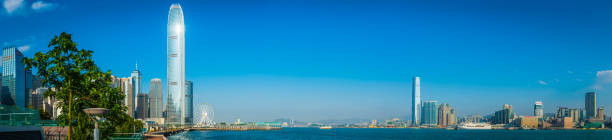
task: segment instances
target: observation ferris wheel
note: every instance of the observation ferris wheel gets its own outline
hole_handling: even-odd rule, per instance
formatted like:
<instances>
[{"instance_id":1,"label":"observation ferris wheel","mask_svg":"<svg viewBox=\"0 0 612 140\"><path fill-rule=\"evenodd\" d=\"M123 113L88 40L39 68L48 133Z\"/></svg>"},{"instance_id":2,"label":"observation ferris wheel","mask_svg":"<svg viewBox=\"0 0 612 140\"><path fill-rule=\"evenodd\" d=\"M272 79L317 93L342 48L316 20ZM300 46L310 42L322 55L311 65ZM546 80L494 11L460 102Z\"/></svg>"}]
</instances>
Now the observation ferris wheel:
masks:
<instances>
[{"instance_id":1,"label":"observation ferris wheel","mask_svg":"<svg viewBox=\"0 0 612 140\"><path fill-rule=\"evenodd\" d=\"M206 103L200 103L197 107L195 111L195 125L199 127L203 127L214 126L215 122L214 121L214 112L213 107Z\"/></svg>"}]
</instances>

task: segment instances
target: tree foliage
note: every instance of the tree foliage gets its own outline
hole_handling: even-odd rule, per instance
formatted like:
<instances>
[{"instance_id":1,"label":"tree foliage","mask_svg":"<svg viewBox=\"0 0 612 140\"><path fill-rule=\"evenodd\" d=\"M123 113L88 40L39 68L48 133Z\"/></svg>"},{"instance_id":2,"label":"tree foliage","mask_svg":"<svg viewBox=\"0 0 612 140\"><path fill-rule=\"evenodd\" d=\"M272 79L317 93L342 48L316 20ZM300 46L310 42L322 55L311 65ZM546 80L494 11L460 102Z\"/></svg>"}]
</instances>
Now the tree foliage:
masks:
<instances>
[{"instance_id":1,"label":"tree foliage","mask_svg":"<svg viewBox=\"0 0 612 140\"><path fill-rule=\"evenodd\" d=\"M60 102L58 106L63 109L56 121L65 126L72 125L71 136L72 139L90 139L92 135L92 131L95 123L82 110L88 108L105 108L111 111L102 117L107 119L100 124L102 138L108 139L113 132L132 132L131 130L142 128L142 124L135 123L134 119L129 116L125 113L126 107L122 105L124 96L118 88L111 87L112 78L110 70L103 72L97 67L92 58L93 51L84 49L77 49L77 43L72 41L71 35L64 32L50 40L48 47L51 49L45 53L41 52L36 53L34 58L24 58L23 61L27 70L34 69L37 71L43 85L52 89L45 93L45 97L54 97Z\"/></svg>"}]
</instances>

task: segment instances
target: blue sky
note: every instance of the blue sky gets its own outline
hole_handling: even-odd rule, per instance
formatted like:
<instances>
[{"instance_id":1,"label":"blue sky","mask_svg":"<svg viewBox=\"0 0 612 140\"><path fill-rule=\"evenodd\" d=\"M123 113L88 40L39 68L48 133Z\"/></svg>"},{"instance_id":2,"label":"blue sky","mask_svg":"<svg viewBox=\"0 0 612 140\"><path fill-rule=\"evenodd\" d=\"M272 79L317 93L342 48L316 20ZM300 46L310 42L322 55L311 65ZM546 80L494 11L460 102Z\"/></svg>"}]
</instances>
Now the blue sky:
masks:
<instances>
[{"instance_id":1,"label":"blue sky","mask_svg":"<svg viewBox=\"0 0 612 140\"><path fill-rule=\"evenodd\" d=\"M265 121L283 117L308 121L355 118L376 119L410 116L411 77L421 76L422 99L448 103L456 108L459 116L490 113L501 108L503 104L511 104L519 115L532 115L534 101L543 101L547 113L561 106L576 108L584 106L584 93L597 88L598 106L611 107L612 91L612 70L612 10L608 6L612 3L603 1L502 1L469 0L463 1L319 0L310 1L258 0L201 0L195 1L180 1L184 11L186 28L186 77L194 82L194 104L207 102L215 108L216 119L220 121L232 121L237 118L248 121ZM49 40L62 32L72 33L78 47L93 50L95 60L100 67L122 77L128 76L137 61L144 78L144 88L148 89L149 81L153 78L163 79L165 91L166 67L166 24L170 1L59 1L3 0L0 15L0 45L15 45L21 48L27 56L46 49Z\"/></svg>"}]
</instances>

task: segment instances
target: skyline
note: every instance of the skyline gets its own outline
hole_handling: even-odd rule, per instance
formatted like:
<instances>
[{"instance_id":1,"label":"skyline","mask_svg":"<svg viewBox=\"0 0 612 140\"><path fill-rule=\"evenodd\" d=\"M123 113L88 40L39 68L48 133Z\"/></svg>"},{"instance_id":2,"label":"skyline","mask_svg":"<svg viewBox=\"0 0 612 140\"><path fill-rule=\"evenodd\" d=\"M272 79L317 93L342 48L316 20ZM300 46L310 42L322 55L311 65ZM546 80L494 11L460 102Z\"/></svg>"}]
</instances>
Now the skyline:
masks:
<instances>
[{"instance_id":1,"label":"skyline","mask_svg":"<svg viewBox=\"0 0 612 140\"><path fill-rule=\"evenodd\" d=\"M609 52L612 21L605 19L611 11L596 3L573 6L568 2L560 2L543 10L536 6L546 3L536 3L533 7L514 3L506 9L494 9L503 6L503 2L486 2L485 6L472 3L459 3L459 10L450 8L453 4L438 5L431 3L386 1L377 3L323 2L319 1L295 3L277 1L236 4L231 2L207 1L203 2L183 1L181 5L185 13L186 48L185 69L186 79L194 82L194 105L205 101L214 107L217 120L232 121L237 118L254 121L287 118L309 121L352 118L383 119L410 115L410 108L412 77L422 77L422 100L436 100L440 103L448 103L456 107L458 116L492 113L504 104L511 104L519 115L532 115L534 101L543 101L545 114L561 106L573 108L584 107L583 94L598 86L598 106L608 107L612 104L604 101L611 99L612 90L606 89L612 81ZM13 44L24 49L25 56L31 57L34 52L44 50L51 36L63 31L72 33L79 47L94 50L94 59L103 70L110 70L118 77L127 77L137 61L143 76L143 89L149 89L148 81L154 78L164 79L165 60L157 56L165 56L165 24L169 2L152 3L111 2L85 6L78 2L69 3L49 2L54 8L43 11L34 10L21 16L3 5L0 26L9 27L0 37L4 45ZM48 20L63 14L74 17L67 21ZM269 98L278 99L267 103L251 101ZM164 100L168 94L164 85ZM458 24L446 25L447 20ZM48 24L36 28L43 21ZM35 2L25 1L28 6Z\"/></svg>"}]
</instances>

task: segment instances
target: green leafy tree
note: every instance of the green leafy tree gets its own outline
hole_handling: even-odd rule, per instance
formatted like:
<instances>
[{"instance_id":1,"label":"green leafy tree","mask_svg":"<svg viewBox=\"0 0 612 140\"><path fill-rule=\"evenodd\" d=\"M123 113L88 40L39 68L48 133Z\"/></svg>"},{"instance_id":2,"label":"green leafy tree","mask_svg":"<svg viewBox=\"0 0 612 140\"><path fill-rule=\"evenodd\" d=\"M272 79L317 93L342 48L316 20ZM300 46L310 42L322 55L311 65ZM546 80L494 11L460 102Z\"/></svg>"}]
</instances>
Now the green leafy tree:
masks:
<instances>
[{"instance_id":1,"label":"green leafy tree","mask_svg":"<svg viewBox=\"0 0 612 140\"><path fill-rule=\"evenodd\" d=\"M92 58L93 51L77 48L77 43L73 42L70 34L63 32L60 36L56 36L50 41L48 46L51 50L44 53L40 52L36 53L34 58L24 58L23 61L27 70L33 69L37 70L38 75L41 79L42 84L53 89L48 91L43 95L46 97L54 97L60 102L58 106L63 110L56 120L59 123L63 126L69 126L70 132L69 139L90 139L92 135L92 130L94 127L94 123L83 110L87 108L105 108L110 110L109 113L103 116L106 120L100 124L102 138L107 139L115 132L132 132L133 129L142 129L142 124L135 123L134 119L129 116L125 113L126 107L122 105L124 97L118 88L111 87L112 78L110 70L104 73L97 67Z\"/></svg>"}]
</instances>

